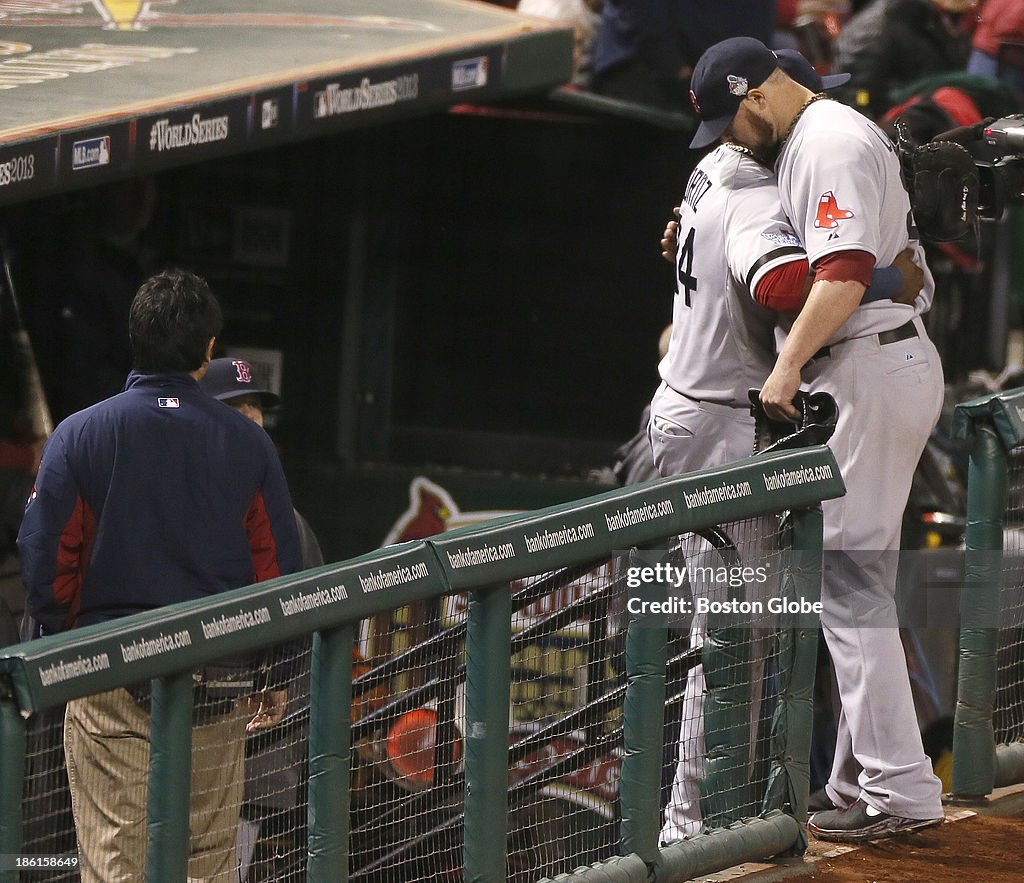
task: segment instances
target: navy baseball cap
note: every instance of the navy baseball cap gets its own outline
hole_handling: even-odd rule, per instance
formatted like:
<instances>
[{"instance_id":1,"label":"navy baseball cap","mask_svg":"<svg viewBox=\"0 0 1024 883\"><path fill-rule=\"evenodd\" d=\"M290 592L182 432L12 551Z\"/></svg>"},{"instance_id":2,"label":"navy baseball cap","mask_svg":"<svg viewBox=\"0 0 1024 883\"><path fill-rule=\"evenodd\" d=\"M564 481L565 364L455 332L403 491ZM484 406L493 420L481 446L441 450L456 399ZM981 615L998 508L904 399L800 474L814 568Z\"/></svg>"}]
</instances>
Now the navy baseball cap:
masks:
<instances>
[{"instance_id":1,"label":"navy baseball cap","mask_svg":"<svg viewBox=\"0 0 1024 883\"><path fill-rule=\"evenodd\" d=\"M223 401L246 395L256 395L260 397L261 406L266 409L276 407L280 402L279 396L268 390L259 380L251 364L245 359L226 357L211 360L204 375L199 382L202 389L213 398Z\"/></svg>"},{"instance_id":2,"label":"navy baseball cap","mask_svg":"<svg viewBox=\"0 0 1024 883\"><path fill-rule=\"evenodd\" d=\"M749 37L732 37L715 44L706 50L698 61L691 78L690 98L701 122L689 147L701 148L718 140L730 125L749 89L759 87L780 66L776 55L759 40Z\"/></svg>"},{"instance_id":3,"label":"navy baseball cap","mask_svg":"<svg viewBox=\"0 0 1024 883\"><path fill-rule=\"evenodd\" d=\"M779 66L792 79L813 92L820 92L835 88L848 82L852 78L850 73L842 73L822 76L817 73L809 61L799 52L793 49L782 49L775 51Z\"/></svg>"}]
</instances>

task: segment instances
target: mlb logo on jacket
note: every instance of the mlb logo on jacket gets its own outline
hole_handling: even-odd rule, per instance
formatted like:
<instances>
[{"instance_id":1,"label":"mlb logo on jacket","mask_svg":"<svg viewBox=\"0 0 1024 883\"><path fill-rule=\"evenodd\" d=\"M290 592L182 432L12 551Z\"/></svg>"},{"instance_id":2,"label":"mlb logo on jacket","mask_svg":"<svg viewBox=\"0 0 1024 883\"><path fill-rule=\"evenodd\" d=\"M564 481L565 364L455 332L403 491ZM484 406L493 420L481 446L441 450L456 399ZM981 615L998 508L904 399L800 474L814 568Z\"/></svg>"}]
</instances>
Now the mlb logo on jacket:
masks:
<instances>
[{"instance_id":1,"label":"mlb logo on jacket","mask_svg":"<svg viewBox=\"0 0 1024 883\"><path fill-rule=\"evenodd\" d=\"M175 397L158 397L158 406L161 408L179 408L180 406L179 398Z\"/></svg>"}]
</instances>

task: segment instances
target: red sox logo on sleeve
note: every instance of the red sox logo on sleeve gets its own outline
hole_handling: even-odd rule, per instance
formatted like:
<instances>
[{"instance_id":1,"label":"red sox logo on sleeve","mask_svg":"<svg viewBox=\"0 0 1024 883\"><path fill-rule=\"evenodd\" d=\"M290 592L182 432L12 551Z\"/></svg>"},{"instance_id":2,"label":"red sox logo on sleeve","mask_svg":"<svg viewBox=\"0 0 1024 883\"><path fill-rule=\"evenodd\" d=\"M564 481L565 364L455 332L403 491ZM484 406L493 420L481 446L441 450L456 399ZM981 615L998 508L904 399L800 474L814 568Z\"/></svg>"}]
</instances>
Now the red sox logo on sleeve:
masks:
<instances>
[{"instance_id":1,"label":"red sox logo on sleeve","mask_svg":"<svg viewBox=\"0 0 1024 883\"><path fill-rule=\"evenodd\" d=\"M819 198L818 210L814 222L814 227L821 229L833 229L837 227L840 220L854 218L854 212L839 208L833 192L829 190L824 192Z\"/></svg>"}]
</instances>

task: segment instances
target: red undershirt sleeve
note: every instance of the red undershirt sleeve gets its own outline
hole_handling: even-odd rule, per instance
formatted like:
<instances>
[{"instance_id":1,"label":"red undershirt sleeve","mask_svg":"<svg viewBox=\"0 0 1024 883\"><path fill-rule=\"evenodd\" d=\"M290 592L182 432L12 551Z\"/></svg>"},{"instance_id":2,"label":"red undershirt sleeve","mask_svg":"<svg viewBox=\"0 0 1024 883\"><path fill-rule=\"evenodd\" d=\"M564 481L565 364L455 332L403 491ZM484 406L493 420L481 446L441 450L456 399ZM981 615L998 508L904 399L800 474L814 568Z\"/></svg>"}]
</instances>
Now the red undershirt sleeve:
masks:
<instances>
[{"instance_id":1,"label":"red undershirt sleeve","mask_svg":"<svg viewBox=\"0 0 1024 883\"><path fill-rule=\"evenodd\" d=\"M866 288L871 285L872 272L876 262L874 255L862 250L851 250L831 253L822 258L815 266L815 282L822 281L846 282L853 281L860 283Z\"/></svg>"},{"instance_id":2,"label":"red undershirt sleeve","mask_svg":"<svg viewBox=\"0 0 1024 883\"><path fill-rule=\"evenodd\" d=\"M809 268L807 259L789 261L766 272L755 287L754 296L756 301L767 308L782 313L798 313L803 303L805 283Z\"/></svg>"}]
</instances>

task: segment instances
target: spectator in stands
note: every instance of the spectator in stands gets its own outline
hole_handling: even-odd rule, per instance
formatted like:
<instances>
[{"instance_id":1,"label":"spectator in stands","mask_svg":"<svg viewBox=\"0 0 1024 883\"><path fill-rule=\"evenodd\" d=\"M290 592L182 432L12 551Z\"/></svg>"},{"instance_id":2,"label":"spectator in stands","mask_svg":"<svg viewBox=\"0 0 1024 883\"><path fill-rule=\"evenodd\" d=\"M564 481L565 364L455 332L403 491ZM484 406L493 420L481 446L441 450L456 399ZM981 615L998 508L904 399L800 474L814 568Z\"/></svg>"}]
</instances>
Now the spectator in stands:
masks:
<instances>
[{"instance_id":1,"label":"spectator in stands","mask_svg":"<svg viewBox=\"0 0 1024 883\"><path fill-rule=\"evenodd\" d=\"M266 432L206 396L197 385L209 363L222 318L220 306L204 280L190 273L171 269L144 281L131 303L128 322L133 364L123 392L62 420L47 443L19 533L18 544L29 607L43 634L52 634L183 601L200 599L299 569L300 549L289 492L276 451ZM83 883L134 883L145 878L146 810L150 722L148 689L118 689L69 702L64 736ZM188 876L218 883L234 880L236 826L242 797L245 732L273 727L284 710L273 705L274 672L265 673L265 689L251 717L241 700L215 697L200 672L194 715Z\"/></svg>"},{"instance_id":2,"label":"spectator in stands","mask_svg":"<svg viewBox=\"0 0 1024 883\"><path fill-rule=\"evenodd\" d=\"M959 27L959 17L973 7L975 0L875 0L845 24L833 45L832 68L851 73L851 80L838 97L876 119L891 105L890 92L929 74L964 70L969 47L966 35Z\"/></svg>"},{"instance_id":3,"label":"spectator in stands","mask_svg":"<svg viewBox=\"0 0 1024 883\"><path fill-rule=\"evenodd\" d=\"M776 0L776 17L771 46L775 49L786 48L799 49L799 41L796 34L798 18L798 0Z\"/></svg>"},{"instance_id":4,"label":"spectator in stands","mask_svg":"<svg viewBox=\"0 0 1024 883\"><path fill-rule=\"evenodd\" d=\"M998 79L1019 97L1024 96L1024 2L1020 0L985 0L972 41L972 48L967 67L968 73Z\"/></svg>"},{"instance_id":5,"label":"spectator in stands","mask_svg":"<svg viewBox=\"0 0 1024 883\"><path fill-rule=\"evenodd\" d=\"M611 98L643 104L667 111L690 111L688 92L691 69L706 48L727 37L745 35L770 42L774 24L774 3L761 0L720 0L712 4L705 0L605 0L594 50L593 91Z\"/></svg>"},{"instance_id":6,"label":"spectator in stands","mask_svg":"<svg viewBox=\"0 0 1024 883\"><path fill-rule=\"evenodd\" d=\"M827 70L830 61L832 41L841 28L841 24L850 16L851 8L849 0L776 0L776 29L771 46L774 50L791 49L798 51L808 59L817 70Z\"/></svg>"}]
</instances>

